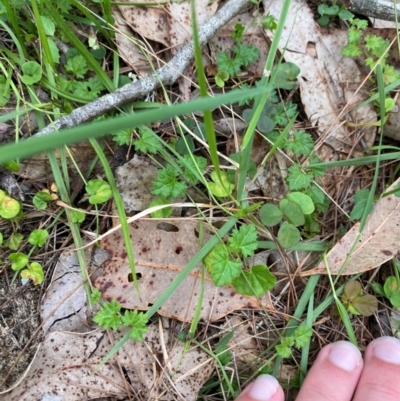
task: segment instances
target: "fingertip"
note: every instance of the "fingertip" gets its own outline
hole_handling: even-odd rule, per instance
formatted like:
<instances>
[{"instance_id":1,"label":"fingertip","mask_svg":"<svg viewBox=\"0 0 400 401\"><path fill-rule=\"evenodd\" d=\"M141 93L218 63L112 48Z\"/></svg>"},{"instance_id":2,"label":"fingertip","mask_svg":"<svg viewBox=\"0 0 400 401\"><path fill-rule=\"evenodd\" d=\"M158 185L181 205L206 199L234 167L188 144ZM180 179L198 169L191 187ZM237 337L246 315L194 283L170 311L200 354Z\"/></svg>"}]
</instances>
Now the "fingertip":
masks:
<instances>
[{"instance_id":1,"label":"fingertip","mask_svg":"<svg viewBox=\"0 0 400 401\"><path fill-rule=\"evenodd\" d=\"M277 379L270 375L259 375L257 379L248 386L239 396L236 401L284 401L284 394L282 389Z\"/></svg>"}]
</instances>

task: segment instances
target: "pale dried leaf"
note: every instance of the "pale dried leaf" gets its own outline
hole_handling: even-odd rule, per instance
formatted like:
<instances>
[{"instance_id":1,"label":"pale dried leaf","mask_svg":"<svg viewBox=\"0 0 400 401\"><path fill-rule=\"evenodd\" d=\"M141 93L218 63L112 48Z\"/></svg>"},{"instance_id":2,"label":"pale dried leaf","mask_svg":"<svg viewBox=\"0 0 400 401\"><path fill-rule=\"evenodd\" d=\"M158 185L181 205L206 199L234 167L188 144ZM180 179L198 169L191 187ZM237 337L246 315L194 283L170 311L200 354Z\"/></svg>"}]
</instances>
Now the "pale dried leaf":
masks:
<instances>
[{"instance_id":1,"label":"pale dried leaf","mask_svg":"<svg viewBox=\"0 0 400 401\"><path fill-rule=\"evenodd\" d=\"M145 38L156 42L161 43L167 47L170 45L169 30L169 26L167 16L167 12L164 6L156 7L154 6L148 7L133 5L131 6L118 6L119 10L126 22L133 30L141 35ZM154 1L151 0L146 1L154 4ZM132 4L135 0L131 0ZM143 4L146 0L142 2Z\"/></svg>"},{"instance_id":2,"label":"pale dried leaf","mask_svg":"<svg viewBox=\"0 0 400 401\"><path fill-rule=\"evenodd\" d=\"M151 193L153 183L157 175L158 168L147 158L139 157L136 153L134 158L116 170L116 182L123 201L125 210L129 213L135 211L141 211L147 209L152 201L158 197Z\"/></svg>"},{"instance_id":3,"label":"pale dried leaf","mask_svg":"<svg viewBox=\"0 0 400 401\"><path fill-rule=\"evenodd\" d=\"M110 396L120 400L129 398L145 400L182 400L195 401L199 390L210 375L214 366L207 354L198 348L185 350L185 343L179 342L172 338L170 330L161 328L156 324L151 324L143 342L128 341L109 362L100 368L99 364L113 346L127 331L110 332L112 344L107 333L101 331L80 335L75 333L55 332L48 334L21 384L3 397L2 401L24 401L41 400L45 397L56 397L60 400L77 401L96 399L100 397ZM126 382L124 371L130 380L130 385Z\"/></svg>"},{"instance_id":4,"label":"pale dried leaf","mask_svg":"<svg viewBox=\"0 0 400 401\"><path fill-rule=\"evenodd\" d=\"M125 21L118 7L113 7L114 26L116 30L115 38L119 56L129 65L131 66L142 76L149 74L152 70L151 66L143 51L136 43L137 39L133 41L134 34L128 22Z\"/></svg>"},{"instance_id":5,"label":"pale dried leaf","mask_svg":"<svg viewBox=\"0 0 400 401\"><path fill-rule=\"evenodd\" d=\"M88 319L93 313L89 310L87 302L87 296L83 284L82 276L77 255L75 251L67 250L61 254L54 271L52 281L47 290L43 298L40 311L44 332L61 330L81 333L93 330ZM96 249L91 267L96 268L102 264L107 258L107 252ZM88 260L90 260L90 255L88 254Z\"/></svg>"},{"instance_id":6,"label":"pale dried leaf","mask_svg":"<svg viewBox=\"0 0 400 401\"><path fill-rule=\"evenodd\" d=\"M198 235L198 223L190 221L182 221L162 222L154 220L141 220L131 225L130 229L136 263L136 271L140 294L140 298L133 285L133 280L127 259L121 232L118 231L106 237L102 242L102 247L111 253L111 259L105 264L103 275L95 281L96 287L102 292L102 296L108 300L115 299L122 304L124 308L146 310L153 304L191 259L201 249ZM269 294L265 294L259 301L255 298L238 294L231 286L216 288L207 273L205 279L204 295L201 312L201 319L215 321L235 310L246 308L272 308ZM201 274L201 266L197 266L167 300L159 310L161 315L187 322L191 321L200 296ZM205 243L211 235L206 232L204 241Z\"/></svg>"},{"instance_id":7,"label":"pale dried leaf","mask_svg":"<svg viewBox=\"0 0 400 401\"><path fill-rule=\"evenodd\" d=\"M368 98L369 94L362 91L355 95L355 90L359 87L361 75L356 63L352 59L341 56L341 51L347 40L347 32L343 30L324 30L315 22L313 13L305 2L298 0L294 0L291 5L291 10L285 22L285 27L280 41L279 48L284 54L285 61L293 62L302 69L297 81L300 85L302 102L305 110L311 122L317 129L321 137L321 142L332 147L336 152L354 154L354 150L361 151L359 137L363 136L364 146L371 146L374 140L375 127L367 127L354 129L342 124L345 120L361 124L376 121L377 117L372 104L356 110L342 114L343 108L350 102L350 110L356 105ZM264 0L264 6L266 11L278 18L282 9L283 2L279 0ZM325 149L323 156L325 160L336 158ZM266 29L266 34L272 39L272 32Z\"/></svg>"},{"instance_id":8,"label":"pale dried leaf","mask_svg":"<svg viewBox=\"0 0 400 401\"><path fill-rule=\"evenodd\" d=\"M177 47L182 45L192 37L191 5L190 1L183 1L181 2L171 1L167 4L169 27L169 34L170 44L172 47L172 51L176 53L178 51ZM196 0L195 4L196 8L196 17L198 26L202 25L210 19L215 13L218 7L218 1L209 2L209 0Z\"/></svg>"},{"instance_id":9,"label":"pale dried leaf","mask_svg":"<svg viewBox=\"0 0 400 401\"><path fill-rule=\"evenodd\" d=\"M382 198L375 204L373 212L370 215L364 229L359 238L359 223L355 224L347 234L342 238L338 242L327 255L327 260L330 273L334 275L336 274L351 275L370 270L379 266L396 256L400 249L400 198L393 194ZM320 274L326 274L327 272L324 262L321 262L316 268L302 273L303 275ZM388 188L386 192L393 190L400 183L400 178ZM354 250L343 268L343 264L347 256L356 242Z\"/></svg>"}]
</instances>

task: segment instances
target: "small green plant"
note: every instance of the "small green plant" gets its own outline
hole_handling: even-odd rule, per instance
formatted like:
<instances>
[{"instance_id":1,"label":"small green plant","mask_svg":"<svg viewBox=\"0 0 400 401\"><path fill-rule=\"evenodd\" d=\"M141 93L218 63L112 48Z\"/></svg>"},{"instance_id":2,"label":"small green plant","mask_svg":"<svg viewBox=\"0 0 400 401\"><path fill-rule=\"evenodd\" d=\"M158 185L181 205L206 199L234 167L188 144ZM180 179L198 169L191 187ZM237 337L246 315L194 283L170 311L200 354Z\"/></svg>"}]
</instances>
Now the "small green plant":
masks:
<instances>
[{"instance_id":1,"label":"small green plant","mask_svg":"<svg viewBox=\"0 0 400 401\"><path fill-rule=\"evenodd\" d=\"M225 87L225 82L231 77L235 77L240 73L241 69L255 62L259 56L260 52L255 46L241 43L243 39L244 27L242 24L236 24L235 29L232 33L232 37L235 39L236 43L233 47L231 52L226 51L218 52L216 62L219 71L215 77L216 84L221 87Z\"/></svg>"},{"instance_id":2,"label":"small green plant","mask_svg":"<svg viewBox=\"0 0 400 401\"><path fill-rule=\"evenodd\" d=\"M21 278L25 280L31 280L36 285L41 284L44 279L44 274L43 269L40 263L34 262L29 263L30 258L36 249L43 247L49 235L48 231L43 229L37 229L32 231L28 238L28 241L32 246L28 254L20 252L11 253L9 256L9 260L11 263L11 268L16 272L20 272ZM8 246L12 245L11 249L18 250L23 238L21 234L16 234L13 241L10 237ZM18 236L18 241L15 237Z\"/></svg>"},{"instance_id":3,"label":"small green plant","mask_svg":"<svg viewBox=\"0 0 400 401\"><path fill-rule=\"evenodd\" d=\"M0 190L0 217L6 219L10 219L15 217L19 214L20 210L20 202L9 196L2 190Z\"/></svg>"},{"instance_id":4,"label":"small green plant","mask_svg":"<svg viewBox=\"0 0 400 401\"><path fill-rule=\"evenodd\" d=\"M271 31L275 31L277 27L277 22L276 18L272 15L268 13L262 20L261 23L264 29L270 30Z\"/></svg>"},{"instance_id":5,"label":"small green plant","mask_svg":"<svg viewBox=\"0 0 400 401\"><path fill-rule=\"evenodd\" d=\"M345 308L351 313L355 315L370 316L374 314L377 308L378 302L376 297L372 295L363 293L362 288L360 283L356 281L350 281L346 283L342 297L342 302Z\"/></svg>"},{"instance_id":6,"label":"small green plant","mask_svg":"<svg viewBox=\"0 0 400 401\"><path fill-rule=\"evenodd\" d=\"M304 325L300 325L294 332L293 335L283 338L280 343L275 348L278 356L282 358L289 358L293 352L293 347L299 350L305 346L310 339L312 334L312 329Z\"/></svg>"},{"instance_id":7,"label":"small green plant","mask_svg":"<svg viewBox=\"0 0 400 401\"><path fill-rule=\"evenodd\" d=\"M93 318L93 321L106 330L111 329L115 331L121 326L130 328L130 336L133 340L142 341L144 335L148 329L147 325L148 319L145 313L136 310L132 311L126 310L121 315L121 310L122 306L114 299L110 302L103 302L101 308ZM98 294L94 293L92 300L98 299Z\"/></svg>"},{"instance_id":8,"label":"small green plant","mask_svg":"<svg viewBox=\"0 0 400 401\"><path fill-rule=\"evenodd\" d=\"M253 255L258 246L256 229L254 225L248 225L242 224L238 230L234 229L226 244L222 243L217 244L206 256L203 261L212 279L216 286L232 285L239 292L246 295L251 295L260 296L271 289L275 286L276 279L269 271L268 267L264 265L258 265L254 266L249 270L242 270L243 262L240 257L246 258Z\"/></svg>"},{"instance_id":9,"label":"small green plant","mask_svg":"<svg viewBox=\"0 0 400 401\"><path fill-rule=\"evenodd\" d=\"M393 307L400 309L400 279L399 275L400 263L397 259L393 259L392 262L394 270L396 275L387 277L383 286L376 282L371 283L371 287L374 291L377 296L381 296L386 298L389 300Z\"/></svg>"},{"instance_id":10,"label":"small green plant","mask_svg":"<svg viewBox=\"0 0 400 401\"><path fill-rule=\"evenodd\" d=\"M99 179L94 179L89 181L85 187L86 191L89 196L89 203L96 205L100 203L104 203L110 199L112 195L111 189L109 185L106 181Z\"/></svg>"},{"instance_id":11,"label":"small green plant","mask_svg":"<svg viewBox=\"0 0 400 401\"><path fill-rule=\"evenodd\" d=\"M368 25L367 20L351 19L351 25L348 31L348 44L342 49L342 54L347 57L361 57L365 58L365 64L373 70L378 62L379 62L382 68L383 78L385 84L389 84L399 79L400 75L396 70L394 66L387 64L387 61L389 54L390 41L376 35L366 35L363 39L363 33ZM391 104L385 105L388 109Z\"/></svg>"},{"instance_id":12,"label":"small green plant","mask_svg":"<svg viewBox=\"0 0 400 401\"><path fill-rule=\"evenodd\" d=\"M336 4L331 5L323 4L318 5L318 12L321 16L317 22L322 26L327 26L333 18L338 17L342 20L350 20L354 18L354 15L347 9L345 5L340 6L340 7Z\"/></svg>"},{"instance_id":13,"label":"small green plant","mask_svg":"<svg viewBox=\"0 0 400 401\"><path fill-rule=\"evenodd\" d=\"M279 202L279 207L272 203L267 203L260 208L260 219L263 224L268 227L274 227L281 223L282 219L286 220L280 226L277 235L278 241L283 248L291 248L300 241L302 236L311 238L319 232L319 226L316 219L318 212L323 212L328 207L328 200L324 193L314 182L315 178L321 177L324 173L324 169L318 169L311 167L304 166L300 163L302 159L308 158L310 164L320 161L312 152L314 147L314 142L311 135L302 130L296 131L289 137L285 138L281 146L290 155L296 160L291 167L289 167L286 181L291 192L283 199ZM273 132L265 135L274 142L280 134ZM301 233L299 227L303 227Z\"/></svg>"}]
</instances>

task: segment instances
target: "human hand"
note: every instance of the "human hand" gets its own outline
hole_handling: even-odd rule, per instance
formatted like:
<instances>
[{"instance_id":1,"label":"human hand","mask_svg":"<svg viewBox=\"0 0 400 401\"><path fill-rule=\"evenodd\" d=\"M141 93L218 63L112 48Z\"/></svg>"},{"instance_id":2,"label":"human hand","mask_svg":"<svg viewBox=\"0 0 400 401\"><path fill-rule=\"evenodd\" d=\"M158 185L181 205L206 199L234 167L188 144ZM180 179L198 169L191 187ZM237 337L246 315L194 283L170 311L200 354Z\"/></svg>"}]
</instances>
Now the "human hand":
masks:
<instances>
[{"instance_id":1,"label":"human hand","mask_svg":"<svg viewBox=\"0 0 400 401\"><path fill-rule=\"evenodd\" d=\"M327 345L320 352L315 362L309 372L295 401L400 401L400 341L392 337L381 337L370 343L365 351L364 360L359 350L352 343L341 341ZM284 392L276 379L269 375L261 375L240 394L236 401L284 401Z\"/></svg>"}]
</instances>

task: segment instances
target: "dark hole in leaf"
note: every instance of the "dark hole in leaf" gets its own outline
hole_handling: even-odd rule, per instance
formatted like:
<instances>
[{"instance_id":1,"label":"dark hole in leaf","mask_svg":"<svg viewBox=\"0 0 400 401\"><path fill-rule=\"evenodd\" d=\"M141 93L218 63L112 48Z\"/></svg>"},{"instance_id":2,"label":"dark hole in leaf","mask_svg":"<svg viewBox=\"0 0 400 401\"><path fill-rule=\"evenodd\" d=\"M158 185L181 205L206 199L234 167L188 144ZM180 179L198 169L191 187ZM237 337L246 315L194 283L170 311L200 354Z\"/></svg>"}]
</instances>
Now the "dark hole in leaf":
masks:
<instances>
[{"instance_id":1,"label":"dark hole in leaf","mask_svg":"<svg viewBox=\"0 0 400 401\"><path fill-rule=\"evenodd\" d=\"M183 250L182 246L178 246L177 248L176 246L175 253L179 255Z\"/></svg>"},{"instance_id":2,"label":"dark hole in leaf","mask_svg":"<svg viewBox=\"0 0 400 401\"><path fill-rule=\"evenodd\" d=\"M128 276L128 280L129 282L133 282L134 281L133 278L132 273L129 273ZM140 273L136 273L136 279L139 280L142 278L142 274Z\"/></svg>"},{"instance_id":3,"label":"dark hole in leaf","mask_svg":"<svg viewBox=\"0 0 400 401\"><path fill-rule=\"evenodd\" d=\"M162 230L168 232L178 232L179 230L179 228L172 224L168 223L160 223L157 225L157 229Z\"/></svg>"},{"instance_id":4,"label":"dark hole in leaf","mask_svg":"<svg viewBox=\"0 0 400 401\"><path fill-rule=\"evenodd\" d=\"M196 238L199 238L199 233L197 229L194 229L194 234Z\"/></svg>"},{"instance_id":5,"label":"dark hole in leaf","mask_svg":"<svg viewBox=\"0 0 400 401\"><path fill-rule=\"evenodd\" d=\"M134 223L130 223L130 226L135 229L138 229L139 228L138 225L137 225Z\"/></svg>"},{"instance_id":6,"label":"dark hole in leaf","mask_svg":"<svg viewBox=\"0 0 400 401\"><path fill-rule=\"evenodd\" d=\"M149 308L153 306L153 304L152 303L148 303L147 305Z\"/></svg>"}]
</instances>

